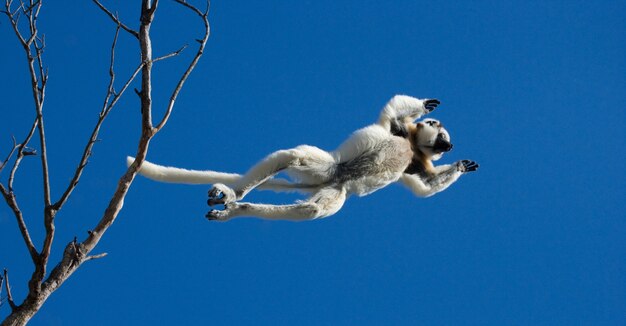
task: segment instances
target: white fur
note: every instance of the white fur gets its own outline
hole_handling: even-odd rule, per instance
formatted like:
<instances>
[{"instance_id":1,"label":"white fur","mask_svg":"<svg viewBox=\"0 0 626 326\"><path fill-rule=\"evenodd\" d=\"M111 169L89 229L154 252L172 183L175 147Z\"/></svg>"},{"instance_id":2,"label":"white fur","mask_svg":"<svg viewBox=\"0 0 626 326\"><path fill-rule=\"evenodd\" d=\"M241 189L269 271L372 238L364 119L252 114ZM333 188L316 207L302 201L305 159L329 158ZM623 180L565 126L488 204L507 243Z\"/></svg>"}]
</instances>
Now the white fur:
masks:
<instances>
[{"instance_id":1,"label":"white fur","mask_svg":"<svg viewBox=\"0 0 626 326\"><path fill-rule=\"evenodd\" d=\"M430 175L411 175L404 172L418 155L417 151L428 160L440 157L442 153L435 153L432 148L436 137L444 133L449 138L446 130L437 122L438 126L420 126L416 139L404 138L392 134L390 130L393 123L410 124L433 108L426 109L422 100L403 95L397 95L388 102L381 113L378 123L356 131L333 152L328 152L313 146L303 145L290 149L274 152L254 166L244 175L211 171L201 171L161 166L145 161L139 171L140 174L157 181L193 184L215 184L209 192L209 205L224 204L224 210L211 210L206 216L211 220L226 220L240 216L253 216L269 219L280 219L296 221L329 216L337 212L350 194L366 195L399 180L409 187L417 196L429 196L446 188L462 174L460 164L442 166ZM307 200L288 205L271 205L239 202L254 188L282 191L297 190L312 193ZM286 172L295 182L272 178L281 171ZM128 157L127 164L133 164L134 158Z\"/></svg>"},{"instance_id":2,"label":"white fur","mask_svg":"<svg viewBox=\"0 0 626 326\"><path fill-rule=\"evenodd\" d=\"M414 174L404 174L399 181L403 184L417 196L422 197L429 197L448 188L453 183L464 173L458 169L456 165L443 165L435 168L437 171L439 178L430 182L428 182Z\"/></svg>"},{"instance_id":3,"label":"white fur","mask_svg":"<svg viewBox=\"0 0 626 326\"><path fill-rule=\"evenodd\" d=\"M243 176L235 173L226 173L207 170L192 170L180 168L159 165L146 161L144 161L141 167L138 171L140 175L152 180L161 182L183 184L213 184L217 183L232 184L239 180ZM307 188L297 184L292 183L287 180L281 179L272 179L267 182L259 186L259 189L265 190L284 191L301 191L306 192ZM130 166L135 160L132 156L127 156L127 166Z\"/></svg>"}]
</instances>

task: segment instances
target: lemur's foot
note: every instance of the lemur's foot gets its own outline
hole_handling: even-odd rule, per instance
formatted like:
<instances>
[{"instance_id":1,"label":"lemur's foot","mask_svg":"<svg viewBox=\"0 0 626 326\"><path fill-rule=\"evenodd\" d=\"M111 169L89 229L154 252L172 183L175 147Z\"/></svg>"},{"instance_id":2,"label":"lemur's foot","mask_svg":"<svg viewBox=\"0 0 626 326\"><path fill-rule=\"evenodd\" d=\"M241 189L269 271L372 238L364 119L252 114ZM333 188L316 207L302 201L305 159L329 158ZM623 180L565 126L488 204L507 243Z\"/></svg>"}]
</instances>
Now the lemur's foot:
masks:
<instances>
[{"instance_id":1,"label":"lemur's foot","mask_svg":"<svg viewBox=\"0 0 626 326\"><path fill-rule=\"evenodd\" d=\"M207 204L210 206L221 204L226 204L232 202L236 200L236 195L234 190L223 184L215 184L212 189L209 190L208 194L209 200L208 198Z\"/></svg>"},{"instance_id":2,"label":"lemur's foot","mask_svg":"<svg viewBox=\"0 0 626 326\"><path fill-rule=\"evenodd\" d=\"M228 219L228 214L227 212L214 209L212 209L204 216L210 221L227 221Z\"/></svg>"},{"instance_id":3,"label":"lemur's foot","mask_svg":"<svg viewBox=\"0 0 626 326\"><path fill-rule=\"evenodd\" d=\"M480 165L475 162L470 160L462 160L457 163L457 169L462 172L466 173L468 172L472 172L477 170L479 166Z\"/></svg>"},{"instance_id":4,"label":"lemur's foot","mask_svg":"<svg viewBox=\"0 0 626 326\"><path fill-rule=\"evenodd\" d=\"M424 106L428 113L432 112L441 102L437 99L427 99L425 100L424 101Z\"/></svg>"},{"instance_id":5,"label":"lemur's foot","mask_svg":"<svg viewBox=\"0 0 626 326\"><path fill-rule=\"evenodd\" d=\"M238 206L237 203L228 203L230 204L225 204L225 208L222 210L211 209L205 216L209 221L228 221L231 217L232 214Z\"/></svg>"}]
</instances>

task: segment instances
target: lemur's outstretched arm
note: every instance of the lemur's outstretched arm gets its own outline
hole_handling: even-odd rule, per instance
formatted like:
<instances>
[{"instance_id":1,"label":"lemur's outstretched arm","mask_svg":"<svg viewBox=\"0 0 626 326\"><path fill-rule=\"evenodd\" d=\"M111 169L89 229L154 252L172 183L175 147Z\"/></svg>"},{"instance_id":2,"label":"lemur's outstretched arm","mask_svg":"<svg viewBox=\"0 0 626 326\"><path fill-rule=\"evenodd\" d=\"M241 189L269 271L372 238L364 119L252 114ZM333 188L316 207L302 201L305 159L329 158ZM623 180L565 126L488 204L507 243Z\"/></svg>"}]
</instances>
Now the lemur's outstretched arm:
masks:
<instances>
[{"instance_id":1,"label":"lemur's outstretched arm","mask_svg":"<svg viewBox=\"0 0 626 326\"><path fill-rule=\"evenodd\" d=\"M395 134L402 134L406 124L412 122L435 109L440 103L440 101L436 99L419 99L404 95L396 95L386 104L380 115L378 123Z\"/></svg>"},{"instance_id":2,"label":"lemur's outstretched arm","mask_svg":"<svg viewBox=\"0 0 626 326\"><path fill-rule=\"evenodd\" d=\"M420 197L428 197L444 190L456 181L462 174L476 171L479 166L476 162L468 160L463 160L449 165L443 165L435 167L435 173L432 175L424 175L404 173L400 180L405 185L416 195Z\"/></svg>"}]
</instances>

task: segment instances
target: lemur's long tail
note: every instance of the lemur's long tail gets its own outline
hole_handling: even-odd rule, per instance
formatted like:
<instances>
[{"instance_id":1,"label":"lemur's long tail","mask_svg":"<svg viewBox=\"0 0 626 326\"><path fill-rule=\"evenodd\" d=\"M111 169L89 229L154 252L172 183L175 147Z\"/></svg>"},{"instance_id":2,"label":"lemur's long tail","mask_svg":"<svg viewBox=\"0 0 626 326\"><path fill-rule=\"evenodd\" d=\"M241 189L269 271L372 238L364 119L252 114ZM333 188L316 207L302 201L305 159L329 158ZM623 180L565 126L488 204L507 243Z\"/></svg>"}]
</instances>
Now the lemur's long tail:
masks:
<instances>
[{"instance_id":1,"label":"lemur's long tail","mask_svg":"<svg viewBox=\"0 0 626 326\"><path fill-rule=\"evenodd\" d=\"M137 172L146 178L156 181L171 183L188 184L209 184L222 183L227 185L231 185L235 183L242 177L240 174L219 172L206 170L191 170L173 167L158 165L144 160L141 169ZM256 188L261 189L279 191L302 191L306 192L310 191L310 187L307 187L300 184L292 183L284 179L270 179L265 182ZM127 156L127 166L130 166L135 160L133 157Z\"/></svg>"}]
</instances>

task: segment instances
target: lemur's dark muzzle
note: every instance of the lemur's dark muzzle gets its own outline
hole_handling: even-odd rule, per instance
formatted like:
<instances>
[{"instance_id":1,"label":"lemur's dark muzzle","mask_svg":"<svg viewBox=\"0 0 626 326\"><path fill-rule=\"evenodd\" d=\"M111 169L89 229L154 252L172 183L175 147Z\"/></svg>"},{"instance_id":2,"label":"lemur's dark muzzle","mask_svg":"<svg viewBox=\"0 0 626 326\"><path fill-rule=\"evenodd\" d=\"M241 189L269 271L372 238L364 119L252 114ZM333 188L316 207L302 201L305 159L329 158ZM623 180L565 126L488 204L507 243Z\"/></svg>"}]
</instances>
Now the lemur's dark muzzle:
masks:
<instances>
[{"instance_id":1,"label":"lemur's dark muzzle","mask_svg":"<svg viewBox=\"0 0 626 326\"><path fill-rule=\"evenodd\" d=\"M450 151L452 149L453 145L442 137L443 136L439 135L436 140L433 146L433 150L437 153L441 153Z\"/></svg>"}]
</instances>

